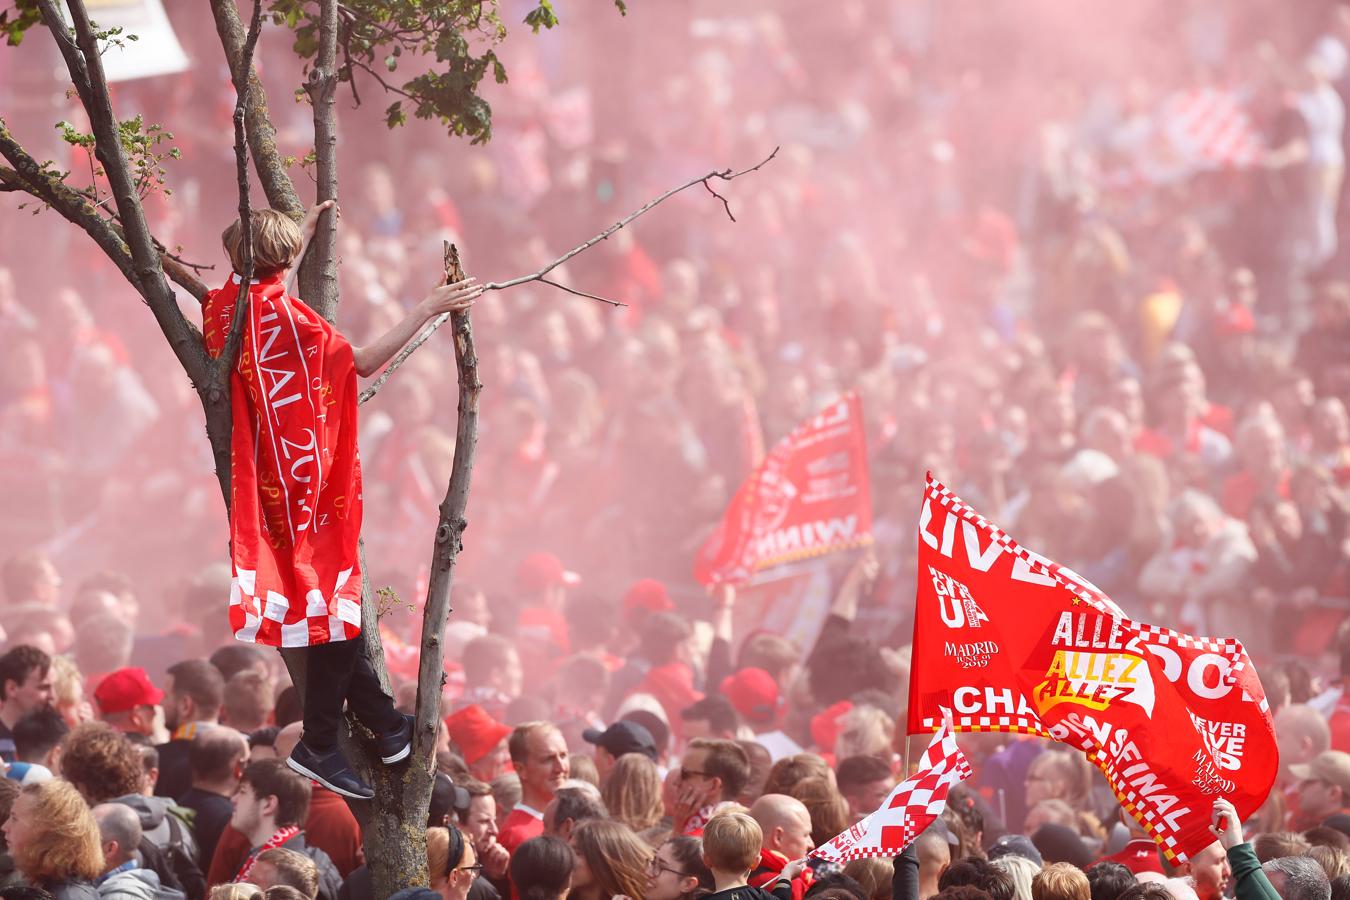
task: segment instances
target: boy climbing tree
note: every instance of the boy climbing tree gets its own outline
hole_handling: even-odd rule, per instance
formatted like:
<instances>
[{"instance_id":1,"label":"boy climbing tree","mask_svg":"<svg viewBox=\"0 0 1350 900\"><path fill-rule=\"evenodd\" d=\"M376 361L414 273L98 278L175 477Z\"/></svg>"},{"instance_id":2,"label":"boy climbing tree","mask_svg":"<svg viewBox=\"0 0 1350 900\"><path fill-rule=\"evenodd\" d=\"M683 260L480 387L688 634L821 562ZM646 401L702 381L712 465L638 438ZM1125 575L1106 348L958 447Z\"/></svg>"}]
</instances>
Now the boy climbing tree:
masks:
<instances>
[{"instance_id":1,"label":"boy climbing tree","mask_svg":"<svg viewBox=\"0 0 1350 900\"><path fill-rule=\"evenodd\" d=\"M230 626L237 640L287 648L304 648L307 658L302 739L286 762L293 769L347 798L371 798L374 792L352 770L337 744L344 701L357 719L377 737L379 759L388 766L407 758L411 749L412 717L398 714L361 645L361 573L358 547L362 518L361 473L357 443L358 377L375 373L429 321L445 313L469 308L483 291L472 278L437 286L392 329L366 346L354 347L337 329L292 294L285 277L303 258L323 213L336 206L328 200L311 208L300 227L280 211L264 209L251 212L248 247L238 219L221 236L233 270L227 284L203 298L203 333L208 353L215 359L224 351L237 311L240 282L252 271L239 352L231 374L231 561Z\"/></svg>"}]
</instances>

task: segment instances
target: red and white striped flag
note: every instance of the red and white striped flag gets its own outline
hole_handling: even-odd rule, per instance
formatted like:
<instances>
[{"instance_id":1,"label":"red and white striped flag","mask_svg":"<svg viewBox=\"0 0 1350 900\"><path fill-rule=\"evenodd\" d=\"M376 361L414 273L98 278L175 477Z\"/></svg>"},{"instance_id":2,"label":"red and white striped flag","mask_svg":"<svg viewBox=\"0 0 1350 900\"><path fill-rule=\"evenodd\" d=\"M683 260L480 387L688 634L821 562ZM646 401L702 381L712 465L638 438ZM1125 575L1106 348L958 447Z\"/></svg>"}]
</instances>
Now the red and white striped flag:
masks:
<instances>
[{"instance_id":1,"label":"red and white striped flag","mask_svg":"<svg viewBox=\"0 0 1350 900\"><path fill-rule=\"evenodd\" d=\"M1264 146L1261 134L1253 122L1241 95L1235 91L1212 87L1203 87L1172 94L1164 103L1159 117L1162 130L1170 139L1177 153L1200 169L1227 168L1246 168L1257 164L1263 156Z\"/></svg>"},{"instance_id":2,"label":"red and white striped flag","mask_svg":"<svg viewBox=\"0 0 1350 900\"><path fill-rule=\"evenodd\" d=\"M937 732L920 760L917 772L894 789L880 808L844 832L814 850L811 855L839 863L866 857L892 857L897 855L926 829L943 811L950 788L973 774L969 764L956 742L949 718Z\"/></svg>"}]
</instances>

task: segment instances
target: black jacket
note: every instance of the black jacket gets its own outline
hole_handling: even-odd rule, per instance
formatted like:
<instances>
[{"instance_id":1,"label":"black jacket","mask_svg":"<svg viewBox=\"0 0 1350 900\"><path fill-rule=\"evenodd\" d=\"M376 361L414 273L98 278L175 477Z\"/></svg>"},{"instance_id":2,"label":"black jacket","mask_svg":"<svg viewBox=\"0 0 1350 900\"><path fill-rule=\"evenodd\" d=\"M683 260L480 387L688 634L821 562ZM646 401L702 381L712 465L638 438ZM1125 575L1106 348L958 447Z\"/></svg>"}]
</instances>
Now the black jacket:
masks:
<instances>
[{"instance_id":1,"label":"black jacket","mask_svg":"<svg viewBox=\"0 0 1350 900\"><path fill-rule=\"evenodd\" d=\"M773 891L767 891L762 888L747 886L740 886L713 893L705 896L702 900L792 900L792 889L789 883L779 881Z\"/></svg>"}]
</instances>

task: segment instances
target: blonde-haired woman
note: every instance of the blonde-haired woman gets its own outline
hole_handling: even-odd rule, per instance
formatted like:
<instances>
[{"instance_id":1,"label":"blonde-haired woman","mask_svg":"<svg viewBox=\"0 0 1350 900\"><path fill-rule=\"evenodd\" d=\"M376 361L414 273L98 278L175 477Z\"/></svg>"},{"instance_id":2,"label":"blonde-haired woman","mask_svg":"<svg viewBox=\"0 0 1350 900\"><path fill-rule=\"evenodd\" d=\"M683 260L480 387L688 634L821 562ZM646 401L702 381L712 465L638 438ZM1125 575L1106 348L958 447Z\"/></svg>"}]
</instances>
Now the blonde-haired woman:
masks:
<instances>
[{"instance_id":1,"label":"blonde-haired woman","mask_svg":"<svg viewBox=\"0 0 1350 900\"><path fill-rule=\"evenodd\" d=\"M56 779L25 786L15 800L8 818L1 827L17 870L32 885L46 890L57 900L98 900L99 895L92 882L102 874L104 863L97 823L91 811L77 790L65 780Z\"/></svg>"},{"instance_id":2,"label":"blonde-haired woman","mask_svg":"<svg viewBox=\"0 0 1350 900\"><path fill-rule=\"evenodd\" d=\"M84 722L91 721L95 718L92 705L85 696L83 684L83 676L74 662L66 656L56 656L51 659L50 674L52 686L52 705L59 712L66 723L72 729Z\"/></svg>"},{"instance_id":3,"label":"blonde-haired woman","mask_svg":"<svg viewBox=\"0 0 1350 900\"><path fill-rule=\"evenodd\" d=\"M662 780L654 762L643 753L627 753L618 757L602 789L603 800L612 818L627 825L635 832L642 832L657 825L665 814L662 799Z\"/></svg>"},{"instance_id":4,"label":"blonde-haired woman","mask_svg":"<svg viewBox=\"0 0 1350 900\"><path fill-rule=\"evenodd\" d=\"M466 900L470 889L482 870L471 843L455 825L443 827L431 827L426 830L427 854L431 889L439 894L445 900Z\"/></svg>"},{"instance_id":5,"label":"blonde-haired woman","mask_svg":"<svg viewBox=\"0 0 1350 900\"><path fill-rule=\"evenodd\" d=\"M626 826L616 821L593 819L584 821L575 826L569 841L576 858L569 900L607 900L620 895L636 900L644 900L648 866L654 851Z\"/></svg>"}]
</instances>

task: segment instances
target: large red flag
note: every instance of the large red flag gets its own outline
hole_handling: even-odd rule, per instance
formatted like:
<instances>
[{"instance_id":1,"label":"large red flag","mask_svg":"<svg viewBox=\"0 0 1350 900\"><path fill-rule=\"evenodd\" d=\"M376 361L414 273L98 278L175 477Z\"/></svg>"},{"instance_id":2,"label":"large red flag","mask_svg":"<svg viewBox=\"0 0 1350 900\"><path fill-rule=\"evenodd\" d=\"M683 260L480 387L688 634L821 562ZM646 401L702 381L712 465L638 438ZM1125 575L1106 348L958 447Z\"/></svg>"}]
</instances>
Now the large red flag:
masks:
<instances>
[{"instance_id":1,"label":"large red flag","mask_svg":"<svg viewBox=\"0 0 1350 900\"><path fill-rule=\"evenodd\" d=\"M1244 818L1264 803L1279 766L1273 723L1259 679L1243 647L1236 640L1195 637L1129 620L1113 602L1079 575L1024 548L961 501L930 475L919 521L918 581L908 726L911 733L934 731L949 709L957 731L1023 732L1052 738L1082 750L1101 769L1123 806L1146 828L1169 858L1181 860L1211 844L1210 817L1215 797L1228 797Z\"/></svg>"},{"instance_id":2,"label":"large red flag","mask_svg":"<svg viewBox=\"0 0 1350 900\"><path fill-rule=\"evenodd\" d=\"M780 441L737 491L719 526L699 552L693 575L704 585L743 582L755 572L774 565L868 544L871 540L871 506L865 441L859 397L852 393L835 402Z\"/></svg>"}]
</instances>

